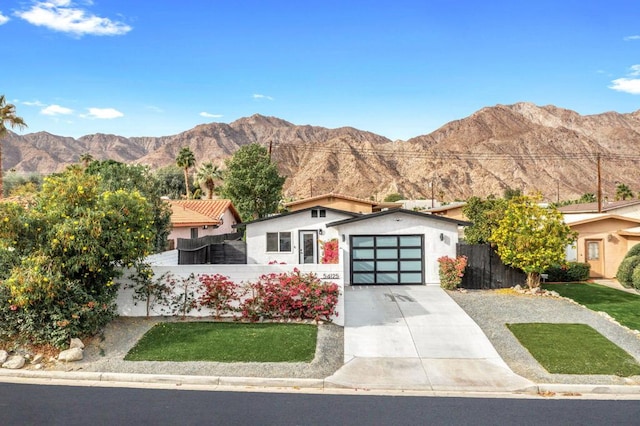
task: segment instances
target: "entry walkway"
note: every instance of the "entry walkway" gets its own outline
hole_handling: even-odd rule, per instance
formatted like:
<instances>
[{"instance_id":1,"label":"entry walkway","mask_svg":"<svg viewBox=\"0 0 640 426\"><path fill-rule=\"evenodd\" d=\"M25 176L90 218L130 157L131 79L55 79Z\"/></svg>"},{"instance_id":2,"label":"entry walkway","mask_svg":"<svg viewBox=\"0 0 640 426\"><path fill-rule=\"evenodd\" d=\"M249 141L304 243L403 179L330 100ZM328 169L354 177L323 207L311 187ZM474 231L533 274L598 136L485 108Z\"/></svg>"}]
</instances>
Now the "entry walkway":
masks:
<instances>
[{"instance_id":1,"label":"entry walkway","mask_svg":"<svg viewBox=\"0 0 640 426\"><path fill-rule=\"evenodd\" d=\"M392 389L450 391L514 391L523 390L535 384L512 372L501 358L477 324L437 285L422 286L354 286L345 288L345 365L325 381L338 386L378 389Z\"/></svg>"}]
</instances>

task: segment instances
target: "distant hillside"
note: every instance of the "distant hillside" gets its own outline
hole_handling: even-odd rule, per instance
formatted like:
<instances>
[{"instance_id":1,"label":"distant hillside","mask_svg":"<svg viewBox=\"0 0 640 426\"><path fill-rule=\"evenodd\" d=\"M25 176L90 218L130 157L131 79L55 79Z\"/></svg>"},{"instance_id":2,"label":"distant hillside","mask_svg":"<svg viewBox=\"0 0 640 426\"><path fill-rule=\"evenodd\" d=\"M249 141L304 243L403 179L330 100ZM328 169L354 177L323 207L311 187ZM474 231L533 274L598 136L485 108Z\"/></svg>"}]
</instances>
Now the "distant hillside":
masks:
<instances>
[{"instance_id":1,"label":"distant hillside","mask_svg":"<svg viewBox=\"0 0 640 426\"><path fill-rule=\"evenodd\" d=\"M398 192L412 198L430 198L433 189L434 194L449 201L475 195L500 195L508 187L530 191L539 189L549 201L567 198L576 198L585 192L596 192L596 154L601 156L604 195L614 196L615 181L627 183L635 191L640 190L640 175L636 172L640 156L640 111L629 114L611 112L586 116L553 106L540 107L527 103L483 108L466 118L448 123L430 134L416 137L406 141L392 141L382 136L348 127L333 129L306 125L298 126L278 118L258 115L240 119L229 124L217 123L204 124L173 136L127 138L115 135L93 134L76 139L40 132L21 136L11 133L3 143L4 170L50 173L78 161L82 154L89 153L96 159L112 159L123 162L147 164L154 168L175 163L176 154L182 146L190 145L198 162L209 161L220 164L242 145L256 142L272 148L272 156L287 179L285 189L287 198L303 198L313 193L336 192L366 198L372 196L382 199L387 194Z\"/></svg>"}]
</instances>

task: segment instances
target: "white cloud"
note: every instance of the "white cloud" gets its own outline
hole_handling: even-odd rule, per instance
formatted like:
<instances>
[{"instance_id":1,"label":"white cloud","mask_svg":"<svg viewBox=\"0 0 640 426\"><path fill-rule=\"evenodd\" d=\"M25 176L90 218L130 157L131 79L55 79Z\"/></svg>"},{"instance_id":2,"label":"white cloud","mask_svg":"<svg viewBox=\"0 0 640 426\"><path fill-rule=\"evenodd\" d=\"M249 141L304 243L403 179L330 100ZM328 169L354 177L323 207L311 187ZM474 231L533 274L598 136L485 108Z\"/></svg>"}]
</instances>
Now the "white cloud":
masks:
<instances>
[{"instance_id":1,"label":"white cloud","mask_svg":"<svg viewBox=\"0 0 640 426\"><path fill-rule=\"evenodd\" d=\"M113 108L88 108L89 113L81 116L84 118L101 119L112 119L122 117L125 115L123 113Z\"/></svg>"},{"instance_id":2,"label":"white cloud","mask_svg":"<svg viewBox=\"0 0 640 426\"><path fill-rule=\"evenodd\" d=\"M22 104L28 106L45 107L46 105L41 102L37 100L35 101L23 101Z\"/></svg>"},{"instance_id":3,"label":"white cloud","mask_svg":"<svg viewBox=\"0 0 640 426\"><path fill-rule=\"evenodd\" d=\"M129 32L132 28L124 23L115 21L94 15L87 11L75 6L71 0L49 0L47 1L37 1L30 9L16 12L15 15L28 22L37 26L42 26L57 31L74 34L78 36L87 35L121 35Z\"/></svg>"},{"instance_id":4,"label":"white cloud","mask_svg":"<svg viewBox=\"0 0 640 426\"><path fill-rule=\"evenodd\" d=\"M640 79L622 78L618 78L620 79L613 80L612 85L608 88L618 91L633 94L640 94Z\"/></svg>"},{"instance_id":5,"label":"white cloud","mask_svg":"<svg viewBox=\"0 0 640 426\"><path fill-rule=\"evenodd\" d=\"M158 113L162 113L165 111L159 107L151 105L147 105L149 106L144 107L148 110Z\"/></svg>"},{"instance_id":6,"label":"white cloud","mask_svg":"<svg viewBox=\"0 0 640 426\"><path fill-rule=\"evenodd\" d=\"M9 18L8 17L3 15L1 11L0 14L0 25L2 25L8 22L9 20Z\"/></svg>"},{"instance_id":7,"label":"white cloud","mask_svg":"<svg viewBox=\"0 0 640 426\"><path fill-rule=\"evenodd\" d=\"M270 96L268 96L261 94L254 94L252 95L253 99L264 99L272 101L274 100L274 98Z\"/></svg>"},{"instance_id":8,"label":"white cloud","mask_svg":"<svg viewBox=\"0 0 640 426\"><path fill-rule=\"evenodd\" d=\"M199 115L203 117L210 118L220 118L224 116L220 114L214 114L206 112L200 112Z\"/></svg>"},{"instance_id":9,"label":"white cloud","mask_svg":"<svg viewBox=\"0 0 640 426\"><path fill-rule=\"evenodd\" d=\"M613 80L609 88L617 91L632 94L640 94L640 78L632 78L624 77ZM630 71L627 75L630 77L636 77L640 76L640 64L630 66Z\"/></svg>"},{"instance_id":10,"label":"white cloud","mask_svg":"<svg viewBox=\"0 0 640 426\"><path fill-rule=\"evenodd\" d=\"M73 110L68 108L57 105L53 104L55 105L50 105L42 109L41 112L42 114L51 116L64 115L69 115L73 113Z\"/></svg>"},{"instance_id":11,"label":"white cloud","mask_svg":"<svg viewBox=\"0 0 640 426\"><path fill-rule=\"evenodd\" d=\"M634 35L630 36L624 37L624 40L627 41L640 40L640 35Z\"/></svg>"}]
</instances>

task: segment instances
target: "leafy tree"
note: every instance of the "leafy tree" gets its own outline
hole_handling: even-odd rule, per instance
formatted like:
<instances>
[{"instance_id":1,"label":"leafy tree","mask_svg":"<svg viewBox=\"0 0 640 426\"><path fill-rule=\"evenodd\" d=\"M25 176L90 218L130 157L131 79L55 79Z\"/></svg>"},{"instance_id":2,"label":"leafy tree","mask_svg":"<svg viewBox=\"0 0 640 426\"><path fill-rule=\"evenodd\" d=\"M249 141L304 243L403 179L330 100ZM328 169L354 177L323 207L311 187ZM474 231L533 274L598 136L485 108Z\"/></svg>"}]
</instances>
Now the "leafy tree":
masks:
<instances>
[{"instance_id":1,"label":"leafy tree","mask_svg":"<svg viewBox=\"0 0 640 426\"><path fill-rule=\"evenodd\" d=\"M170 229L171 210L169 204L162 199L162 193L159 183L147 166L139 165L130 165L111 160L104 161L92 161L86 169L87 175L96 175L101 177L101 186L104 190L115 191L120 190L139 191L152 206L153 220L151 224L153 232L154 251L161 252L166 249L167 239Z\"/></svg>"},{"instance_id":2,"label":"leafy tree","mask_svg":"<svg viewBox=\"0 0 640 426\"><path fill-rule=\"evenodd\" d=\"M575 241L577 235L563 221L563 215L554 208L545 208L538 205L540 197L533 197L522 196L510 200L504 213L504 217L499 221L497 228L493 230L489 241L497 245L497 252L504 263L523 270L527 275L527 285L531 288L539 287L540 274L553 265L563 263L565 256L565 247Z\"/></svg>"},{"instance_id":3,"label":"leafy tree","mask_svg":"<svg viewBox=\"0 0 640 426\"><path fill-rule=\"evenodd\" d=\"M468 199L463 209L464 214L473 225L465 228L464 233L465 241L470 244L483 244L488 243L493 230L498 227L498 223L502 219L507 203L505 199L489 196L486 200L479 197L472 197Z\"/></svg>"},{"instance_id":4,"label":"leafy tree","mask_svg":"<svg viewBox=\"0 0 640 426\"><path fill-rule=\"evenodd\" d=\"M522 196L522 192L521 189L515 189L510 187L506 187L504 191L504 198L507 200Z\"/></svg>"},{"instance_id":5,"label":"leafy tree","mask_svg":"<svg viewBox=\"0 0 640 426\"><path fill-rule=\"evenodd\" d=\"M23 209L10 202L0 210L0 220L7 225L0 236L0 257L9 257L13 268L0 281L0 339L8 338L25 340L34 343L50 343L61 346L71 338L94 334L110 321L115 312L114 300L118 294L114 279L121 275L121 268L138 262L152 251L153 245L153 207L138 191L119 189L113 191L104 189L100 176L87 174L77 168L70 168L66 171L46 178L32 208Z\"/></svg>"},{"instance_id":6,"label":"leafy tree","mask_svg":"<svg viewBox=\"0 0 640 426\"><path fill-rule=\"evenodd\" d=\"M619 183L616 187L616 191L615 198L616 201L623 200L631 199L635 196L629 187L629 186L623 183Z\"/></svg>"},{"instance_id":7,"label":"leafy tree","mask_svg":"<svg viewBox=\"0 0 640 426\"><path fill-rule=\"evenodd\" d=\"M4 197L2 160L2 146L1 142L7 133L7 126L21 129L26 127L24 120L16 115L15 105L6 103L5 95L0 95L0 199Z\"/></svg>"},{"instance_id":8,"label":"leafy tree","mask_svg":"<svg viewBox=\"0 0 640 426\"><path fill-rule=\"evenodd\" d=\"M171 199L179 199L181 196L181 191L184 190L184 178L183 171L175 165L170 165L158 169L154 172L154 176L159 185L158 192L163 196L165 196Z\"/></svg>"},{"instance_id":9,"label":"leafy tree","mask_svg":"<svg viewBox=\"0 0 640 426\"><path fill-rule=\"evenodd\" d=\"M184 175L184 179L186 194L186 198L189 199L190 198L189 183L188 174L188 170L195 165L195 158L194 154L189 147L182 147L177 156L176 161L177 166L183 169Z\"/></svg>"},{"instance_id":10,"label":"leafy tree","mask_svg":"<svg viewBox=\"0 0 640 426\"><path fill-rule=\"evenodd\" d=\"M197 184L205 187L207 192L207 198L212 200L213 195L216 185L216 181L219 181L222 177L222 170L211 162L205 162L196 170L195 180Z\"/></svg>"},{"instance_id":11,"label":"leafy tree","mask_svg":"<svg viewBox=\"0 0 640 426\"><path fill-rule=\"evenodd\" d=\"M384 200L384 202L396 202L400 200L404 199L404 197L402 194L398 193L394 193L387 195Z\"/></svg>"},{"instance_id":12,"label":"leafy tree","mask_svg":"<svg viewBox=\"0 0 640 426\"><path fill-rule=\"evenodd\" d=\"M285 181L285 177L280 176L276 166L269 158L267 149L258 144L254 143L242 147L230 158L225 161L226 167L223 186L221 188L221 195L232 200L233 204L238 210L243 220L248 220L260 218L277 211L279 203L282 197L282 189Z\"/></svg>"}]
</instances>

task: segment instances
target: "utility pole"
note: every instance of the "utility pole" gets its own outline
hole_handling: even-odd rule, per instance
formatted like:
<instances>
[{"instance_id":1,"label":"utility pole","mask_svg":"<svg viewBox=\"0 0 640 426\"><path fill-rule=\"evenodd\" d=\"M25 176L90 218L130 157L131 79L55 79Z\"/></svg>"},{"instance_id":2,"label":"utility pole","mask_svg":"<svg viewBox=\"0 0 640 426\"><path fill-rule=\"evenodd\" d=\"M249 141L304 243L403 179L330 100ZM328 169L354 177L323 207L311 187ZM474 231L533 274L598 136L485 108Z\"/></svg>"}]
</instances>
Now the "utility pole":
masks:
<instances>
[{"instance_id":1,"label":"utility pole","mask_svg":"<svg viewBox=\"0 0 640 426\"><path fill-rule=\"evenodd\" d=\"M602 196L601 175L601 157L599 151L596 156L597 162L597 197L598 209L598 213L602 213Z\"/></svg>"}]
</instances>

